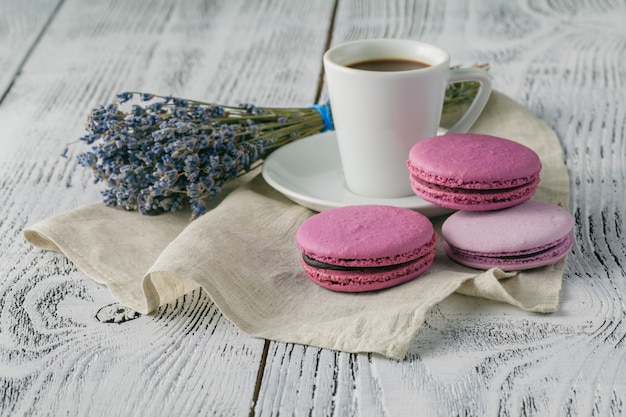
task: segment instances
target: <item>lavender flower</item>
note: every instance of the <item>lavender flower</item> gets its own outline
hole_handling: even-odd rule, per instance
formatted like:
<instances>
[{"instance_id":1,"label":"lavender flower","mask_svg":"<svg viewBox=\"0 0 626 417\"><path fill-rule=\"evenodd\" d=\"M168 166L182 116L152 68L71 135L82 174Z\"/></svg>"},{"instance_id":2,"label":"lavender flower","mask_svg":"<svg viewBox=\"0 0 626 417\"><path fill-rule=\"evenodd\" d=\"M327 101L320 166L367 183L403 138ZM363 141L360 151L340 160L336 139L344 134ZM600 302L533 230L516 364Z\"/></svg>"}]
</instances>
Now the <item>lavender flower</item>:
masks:
<instances>
[{"instance_id":1,"label":"lavender flower","mask_svg":"<svg viewBox=\"0 0 626 417\"><path fill-rule=\"evenodd\" d=\"M309 136L332 127L328 105L308 108L262 108L249 104L233 107L144 93L126 92L117 95L117 101L111 104L94 108L87 118L86 134L79 139L92 147L77 156L79 165L92 169L96 182L103 182L107 186L102 192L104 204L149 214L178 210L187 206L191 207L193 219L206 212L206 201L217 195L228 181L248 171L275 149L298 138Z\"/></svg>"}]
</instances>

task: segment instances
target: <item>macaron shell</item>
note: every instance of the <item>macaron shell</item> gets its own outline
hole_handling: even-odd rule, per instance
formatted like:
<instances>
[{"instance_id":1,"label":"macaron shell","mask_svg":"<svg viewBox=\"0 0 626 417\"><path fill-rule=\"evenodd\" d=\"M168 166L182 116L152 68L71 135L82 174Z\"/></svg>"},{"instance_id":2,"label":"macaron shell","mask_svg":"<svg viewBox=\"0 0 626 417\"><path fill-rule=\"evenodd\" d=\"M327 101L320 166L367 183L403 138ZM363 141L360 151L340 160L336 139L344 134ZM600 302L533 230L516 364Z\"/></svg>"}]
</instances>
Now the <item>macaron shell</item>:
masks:
<instances>
[{"instance_id":1,"label":"macaron shell","mask_svg":"<svg viewBox=\"0 0 626 417\"><path fill-rule=\"evenodd\" d=\"M574 225L574 220L570 213L557 205L535 200L530 200L516 206L502 210L484 212L462 211L457 212L448 217L442 226L442 235L445 241L457 248L468 251L479 251L483 253L517 253L523 250L540 247L551 244L569 233Z\"/></svg>"},{"instance_id":2,"label":"macaron shell","mask_svg":"<svg viewBox=\"0 0 626 417\"><path fill-rule=\"evenodd\" d=\"M429 244L433 237L434 229L430 220L420 213L406 209L389 206L375 205L349 206L330 210L314 215L302 223L296 234L296 243L302 252L318 261L345 266L373 266L394 265L418 258L430 251Z\"/></svg>"},{"instance_id":3,"label":"macaron shell","mask_svg":"<svg viewBox=\"0 0 626 417\"><path fill-rule=\"evenodd\" d=\"M517 270L528 269L555 263L564 258L573 244L571 233L575 221L570 213L556 205L539 201L530 200L514 207L496 211L480 212L460 211L448 217L441 227L445 251L450 258L466 266L483 269L498 267L505 270Z\"/></svg>"},{"instance_id":4,"label":"macaron shell","mask_svg":"<svg viewBox=\"0 0 626 417\"><path fill-rule=\"evenodd\" d=\"M412 175L417 177L427 182L454 188L479 189L498 189L514 187L537 180L541 168L541 163L537 154L529 148L511 140L488 135L472 134L450 134L425 139L419 142L411 148L407 164Z\"/></svg>"}]
</instances>

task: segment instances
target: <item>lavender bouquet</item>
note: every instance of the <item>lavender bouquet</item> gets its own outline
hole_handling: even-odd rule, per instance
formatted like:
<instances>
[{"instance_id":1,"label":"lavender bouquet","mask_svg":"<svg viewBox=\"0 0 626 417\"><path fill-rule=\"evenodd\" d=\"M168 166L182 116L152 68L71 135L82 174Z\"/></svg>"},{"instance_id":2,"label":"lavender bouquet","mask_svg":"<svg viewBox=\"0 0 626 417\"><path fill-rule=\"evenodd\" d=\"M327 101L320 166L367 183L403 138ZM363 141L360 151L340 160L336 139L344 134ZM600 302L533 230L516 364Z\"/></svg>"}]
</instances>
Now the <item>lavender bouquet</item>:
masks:
<instances>
[{"instance_id":1,"label":"lavender bouquet","mask_svg":"<svg viewBox=\"0 0 626 417\"><path fill-rule=\"evenodd\" d=\"M220 192L225 183L250 170L273 150L291 141L333 128L329 105L318 105L308 108L263 108L248 104L234 107L151 94L127 92L117 95L117 100L111 104L94 108L88 116L85 135L79 139L91 145L91 149L78 155L78 164L91 169L97 182L105 182L107 187L102 191L104 204L149 214L177 210L190 205L193 219L206 212L206 202Z\"/></svg>"},{"instance_id":2,"label":"lavender bouquet","mask_svg":"<svg viewBox=\"0 0 626 417\"><path fill-rule=\"evenodd\" d=\"M102 192L104 203L109 206L120 207L127 210L138 210L144 214L157 214L190 206L193 219L205 213L207 201L218 194L226 183L256 166L275 149L294 140L333 129L330 104L316 105L306 108L279 108L257 107L253 105L226 106L185 99L133 92L119 93L113 103L96 107L88 115L86 128L87 133L79 139L89 145L90 149L77 155L78 164L92 170L96 181L106 185ZM460 83L448 88L444 105L444 116L472 100L478 87L478 83Z\"/></svg>"}]
</instances>

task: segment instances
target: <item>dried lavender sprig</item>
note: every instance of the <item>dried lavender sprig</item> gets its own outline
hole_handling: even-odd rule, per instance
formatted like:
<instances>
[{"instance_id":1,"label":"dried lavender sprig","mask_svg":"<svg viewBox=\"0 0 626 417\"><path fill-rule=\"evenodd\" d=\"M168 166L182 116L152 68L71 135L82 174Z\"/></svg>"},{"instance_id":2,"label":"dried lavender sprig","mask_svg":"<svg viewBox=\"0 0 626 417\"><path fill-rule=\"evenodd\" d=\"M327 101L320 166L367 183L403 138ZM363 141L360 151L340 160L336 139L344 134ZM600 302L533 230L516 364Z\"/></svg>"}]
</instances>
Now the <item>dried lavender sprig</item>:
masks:
<instances>
[{"instance_id":1,"label":"dried lavender sprig","mask_svg":"<svg viewBox=\"0 0 626 417\"><path fill-rule=\"evenodd\" d=\"M79 139L91 145L91 150L78 154L78 163L93 170L96 182L105 182L107 187L102 191L105 204L149 214L177 210L185 206L191 206L193 219L206 211L206 201L219 193L226 182L250 170L254 163L265 157L274 149L298 138L311 135L330 127L324 123L321 112L315 108L262 108L251 105L225 106L191 100L133 92L117 95L118 101L106 106L99 106L92 110L87 121L87 134ZM133 99L140 99L144 105L134 104L124 111L121 106Z\"/></svg>"}]
</instances>

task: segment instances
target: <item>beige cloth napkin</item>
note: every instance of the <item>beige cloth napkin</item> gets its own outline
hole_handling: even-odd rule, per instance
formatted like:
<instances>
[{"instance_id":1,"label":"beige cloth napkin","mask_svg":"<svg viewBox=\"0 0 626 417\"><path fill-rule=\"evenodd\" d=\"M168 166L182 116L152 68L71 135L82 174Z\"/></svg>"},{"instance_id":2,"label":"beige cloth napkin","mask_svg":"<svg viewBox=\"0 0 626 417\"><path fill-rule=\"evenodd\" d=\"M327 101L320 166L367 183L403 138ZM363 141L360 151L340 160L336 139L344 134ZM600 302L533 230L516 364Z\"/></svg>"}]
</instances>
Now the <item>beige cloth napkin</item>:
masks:
<instances>
[{"instance_id":1,"label":"beige cloth napkin","mask_svg":"<svg viewBox=\"0 0 626 417\"><path fill-rule=\"evenodd\" d=\"M406 284L377 292L354 294L332 292L314 285L301 270L294 235L301 222L315 213L290 201L269 187L259 175L253 175L253 179L224 196L217 206L200 218L190 223L188 211L151 217L106 207L99 203L79 208L42 221L24 230L25 239L38 247L63 252L82 270L98 282L106 284L115 298L125 305L142 313L148 313L199 287L205 289L221 312L245 332L253 336L350 352L376 352L391 358L402 359L423 323L428 310L455 291L508 303L528 311L551 312L557 310L564 263L516 274L506 274L496 269L485 272L463 267L448 260L440 248L433 267L423 276ZM538 152L543 162L542 178L537 198L567 206L569 181L562 150L554 132L522 107L500 93L493 93L483 114L472 130L506 137L522 142ZM436 227L443 219L435 219Z\"/></svg>"}]
</instances>

